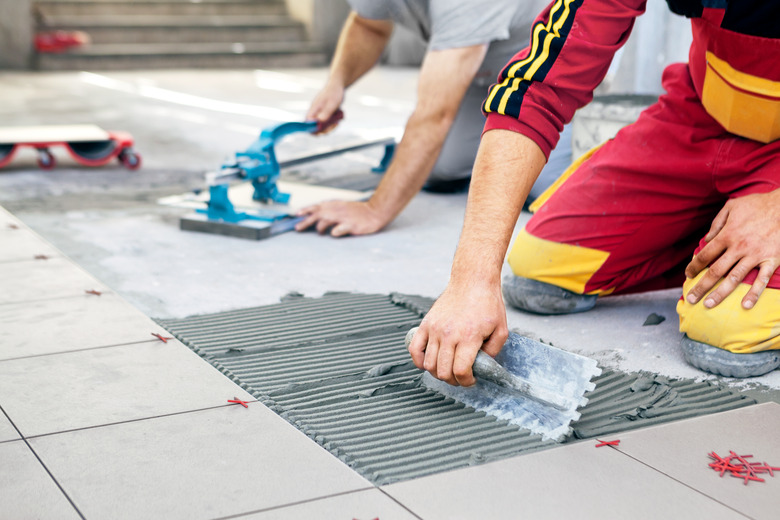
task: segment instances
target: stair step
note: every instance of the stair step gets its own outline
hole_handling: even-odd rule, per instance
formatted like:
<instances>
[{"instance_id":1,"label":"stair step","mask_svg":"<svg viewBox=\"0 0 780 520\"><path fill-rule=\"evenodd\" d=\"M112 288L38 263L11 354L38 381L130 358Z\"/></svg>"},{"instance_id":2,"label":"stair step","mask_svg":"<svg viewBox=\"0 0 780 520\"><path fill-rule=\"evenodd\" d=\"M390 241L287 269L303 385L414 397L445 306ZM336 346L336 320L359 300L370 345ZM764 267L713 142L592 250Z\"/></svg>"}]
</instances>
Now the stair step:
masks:
<instances>
[{"instance_id":1,"label":"stair step","mask_svg":"<svg viewBox=\"0 0 780 520\"><path fill-rule=\"evenodd\" d=\"M261 2L253 0L202 0L198 1L186 0L43 0L35 2L36 7L45 20L46 16L69 15L168 15L282 15L286 14L286 8L283 0L265 0Z\"/></svg>"},{"instance_id":2,"label":"stair step","mask_svg":"<svg viewBox=\"0 0 780 520\"><path fill-rule=\"evenodd\" d=\"M46 30L80 30L88 33L93 44L112 44L142 42L150 43L221 42L301 41L306 39L305 27L301 24L283 16L153 16L58 17L50 19Z\"/></svg>"},{"instance_id":3,"label":"stair step","mask_svg":"<svg viewBox=\"0 0 780 520\"><path fill-rule=\"evenodd\" d=\"M307 42L250 42L238 46L228 43L202 43L182 45L166 44L131 44L127 45L113 44L94 45L60 54L38 54L37 68L41 70L113 70L175 68L257 68L280 67L309 67L327 65L327 58L317 45Z\"/></svg>"}]
</instances>

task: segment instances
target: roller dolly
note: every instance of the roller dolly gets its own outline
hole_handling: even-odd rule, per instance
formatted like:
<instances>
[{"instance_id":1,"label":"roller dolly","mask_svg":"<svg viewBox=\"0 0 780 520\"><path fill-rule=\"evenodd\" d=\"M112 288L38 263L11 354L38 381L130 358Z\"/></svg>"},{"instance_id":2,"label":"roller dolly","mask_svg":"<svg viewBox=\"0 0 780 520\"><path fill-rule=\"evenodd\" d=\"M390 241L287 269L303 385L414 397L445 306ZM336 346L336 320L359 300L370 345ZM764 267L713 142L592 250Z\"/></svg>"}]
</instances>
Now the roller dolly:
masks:
<instances>
[{"instance_id":1,"label":"roller dolly","mask_svg":"<svg viewBox=\"0 0 780 520\"><path fill-rule=\"evenodd\" d=\"M63 125L54 126L0 127L0 168L9 164L18 150L24 147L33 148L37 151L37 163L40 168L48 170L54 168L56 160L49 148L56 146L63 146L77 163L87 166L102 166L115 159L126 168L134 170L141 166L141 156L133 150L133 138L129 133L117 131L106 131L95 125Z\"/></svg>"},{"instance_id":2,"label":"roller dolly","mask_svg":"<svg viewBox=\"0 0 780 520\"><path fill-rule=\"evenodd\" d=\"M288 122L272 126L262 130L259 138L244 151L235 153L235 159L223 164L218 171L206 174L206 180L209 187L209 196L206 209L197 209L195 214L180 219L180 229L258 240L291 230L302 219L293 214L287 205L291 194L280 192L277 182L281 169L331 157L339 154L375 146L385 146L384 154L378 166L371 170L377 173L383 173L392 159L396 144L393 138L378 139L345 146L318 153L298 157L283 161L276 160L275 144L285 136L295 133L315 133L334 124L343 117L343 112L339 110L327 121ZM238 212L230 199L228 190L232 182L251 182L254 189L252 198L258 206Z\"/></svg>"}]
</instances>

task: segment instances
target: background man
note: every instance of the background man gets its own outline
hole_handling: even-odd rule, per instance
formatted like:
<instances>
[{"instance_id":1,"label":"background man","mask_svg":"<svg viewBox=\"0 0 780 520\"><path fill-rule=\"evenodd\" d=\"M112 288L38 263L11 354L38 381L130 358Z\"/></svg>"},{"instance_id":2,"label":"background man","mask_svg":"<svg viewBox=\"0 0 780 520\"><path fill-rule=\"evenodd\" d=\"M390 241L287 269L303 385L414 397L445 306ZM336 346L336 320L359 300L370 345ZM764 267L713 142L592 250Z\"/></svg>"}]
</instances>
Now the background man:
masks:
<instances>
[{"instance_id":1,"label":"background man","mask_svg":"<svg viewBox=\"0 0 780 520\"><path fill-rule=\"evenodd\" d=\"M296 227L299 231L315 226L320 233L328 231L334 236L370 234L379 231L395 218L422 187L432 192L449 192L463 190L468 184L484 121L480 106L488 87L509 58L526 43L533 18L548 0L385 0L349 0L352 10L340 35L327 83L311 104L306 119L327 120L341 105L346 89L376 64L390 38L394 22L410 30L429 44L420 71L416 106L406 125L404 135L396 150L396 155L372 197L366 202L328 202L303 209L300 214L308 216ZM558 151L564 162L552 160L544 175L550 184L567 165L571 152L568 144Z\"/></svg>"}]
</instances>

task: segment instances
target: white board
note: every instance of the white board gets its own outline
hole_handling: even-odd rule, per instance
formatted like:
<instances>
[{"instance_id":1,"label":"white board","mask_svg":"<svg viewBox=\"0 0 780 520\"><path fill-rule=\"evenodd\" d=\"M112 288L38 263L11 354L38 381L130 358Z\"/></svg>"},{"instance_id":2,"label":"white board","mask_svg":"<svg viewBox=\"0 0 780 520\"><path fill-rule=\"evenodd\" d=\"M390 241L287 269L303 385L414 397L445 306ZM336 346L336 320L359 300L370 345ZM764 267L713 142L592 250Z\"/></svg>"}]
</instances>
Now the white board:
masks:
<instances>
[{"instance_id":1,"label":"white board","mask_svg":"<svg viewBox=\"0 0 780 520\"><path fill-rule=\"evenodd\" d=\"M60 142L74 142L105 141L110 139L109 133L95 125L86 124L82 125L63 125L39 126L0 127L0 144L31 143Z\"/></svg>"}]
</instances>

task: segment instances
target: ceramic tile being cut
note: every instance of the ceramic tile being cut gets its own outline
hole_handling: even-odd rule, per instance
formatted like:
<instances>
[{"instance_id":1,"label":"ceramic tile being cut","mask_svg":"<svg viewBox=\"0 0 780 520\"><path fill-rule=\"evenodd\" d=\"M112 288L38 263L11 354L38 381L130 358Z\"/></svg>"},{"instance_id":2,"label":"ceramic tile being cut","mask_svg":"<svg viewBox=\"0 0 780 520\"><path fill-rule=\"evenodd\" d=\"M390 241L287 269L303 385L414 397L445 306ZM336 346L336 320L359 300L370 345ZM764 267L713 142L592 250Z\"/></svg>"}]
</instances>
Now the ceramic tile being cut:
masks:
<instances>
[{"instance_id":1,"label":"ceramic tile being cut","mask_svg":"<svg viewBox=\"0 0 780 520\"><path fill-rule=\"evenodd\" d=\"M241 520L297 520L306 519L329 520L343 520L347 519L362 520L386 519L391 520L420 520L414 515L378 489L370 489L331 497L295 505L278 508L241 517Z\"/></svg>"},{"instance_id":2,"label":"ceramic tile being cut","mask_svg":"<svg viewBox=\"0 0 780 520\"><path fill-rule=\"evenodd\" d=\"M419 384L422 373L413 366L403 342L407 331L418 324L431 299L398 295L331 294L317 299L294 297L275 305L162 322L169 330L247 390L374 483L385 484L495 460L556 445L504 421L497 420ZM706 382L675 381L648 374L628 374L607 370L593 381L596 385L579 421L572 424L575 437L585 438L743 406L755 402Z\"/></svg>"},{"instance_id":3,"label":"ceramic tile being cut","mask_svg":"<svg viewBox=\"0 0 780 520\"><path fill-rule=\"evenodd\" d=\"M560 519L573 518L652 520L663 518L706 518L710 520L744 519L743 515L608 447L595 449L595 441L586 441L577 444L386 486L382 489L424 520L453 520L482 518L494 520L523 518L540 519Z\"/></svg>"},{"instance_id":4,"label":"ceramic tile being cut","mask_svg":"<svg viewBox=\"0 0 780 520\"><path fill-rule=\"evenodd\" d=\"M780 471L759 475L766 482L750 481L746 486L744 479L732 477L728 473L722 477L708 465L714 461L707 456L711 451L725 458L731 450L740 455L753 455L748 461L767 464L780 469L780 441L777 436L780 431L780 406L776 403L766 403L736 410L697 418L620 435L619 451L626 454L700 492L755 519L776 519L780 510Z\"/></svg>"},{"instance_id":5,"label":"ceramic tile being cut","mask_svg":"<svg viewBox=\"0 0 780 520\"><path fill-rule=\"evenodd\" d=\"M251 399L246 393L177 341L169 339L168 343L155 342L11 360L0 361L0 405L25 437L224 405L230 398Z\"/></svg>"},{"instance_id":6,"label":"ceramic tile being cut","mask_svg":"<svg viewBox=\"0 0 780 520\"><path fill-rule=\"evenodd\" d=\"M0 505L0 516L9 519L55 518L65 520L81 518L26 444L21 441L0 444Z\"/></svg>"},{"instance_id":7,"label":"ceramic tile being cut","mask_svg":"<svg viewBox=\"0 0 780 520\"><path fill-rule=\"evenodd\" d=\"M48 257L61 256L61 253L26 227L14 222L7 222L0 213L0 246L0 263L19 261L33 260L38 256L44 255Z\"/></svg>"},{"instance_id":8,"label":"ceramic tile being cut","mask_svg":"<svg viewBox=\"0 0 780 520\"><path fill-rule=\"evenodd\" d=\"M78 296L5 305L0 305L0 360L83 349L148 341L158 341L151 333L170 336L164 329L113 293L93 294L84 293Z\"/></svg>"},{"instance_id":9,"label":"ceramic tile being cut","mask_svg":"<svg viewBox=\"0 0 780 520\"><path fill-rule=\"evenodd\" d=\"M106 293L107 288L69 260L63 257L55 257L44 260L33 260L21 262L10 262L4 263L0 272L0 286L3 290L0 294L0 305L56 298L69 297L85 294L85 291L94 289Z\"/></svg>"},{"instance_id":10,"label":"ceramic tile being cut","mask_svg":"<svg viewBox=\"0 0 780 520\"><path fill-rule=\"evenodd\" d=\"M238 405L35 438L29 442L87 518L108 518L210 519L252 512L369 488L369 483L290 425L259 403L251 403L248 409Z\"/></svg>"}]
</instances>

